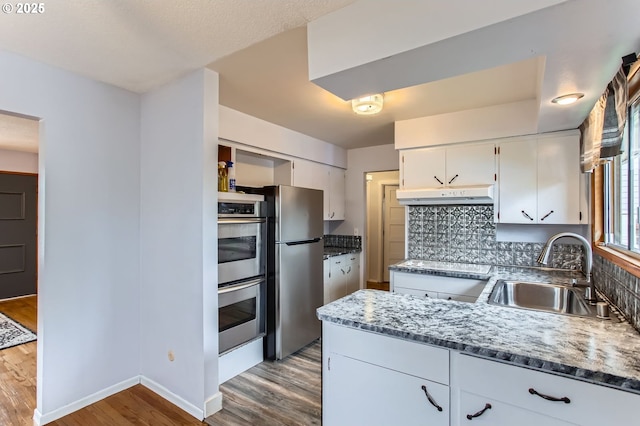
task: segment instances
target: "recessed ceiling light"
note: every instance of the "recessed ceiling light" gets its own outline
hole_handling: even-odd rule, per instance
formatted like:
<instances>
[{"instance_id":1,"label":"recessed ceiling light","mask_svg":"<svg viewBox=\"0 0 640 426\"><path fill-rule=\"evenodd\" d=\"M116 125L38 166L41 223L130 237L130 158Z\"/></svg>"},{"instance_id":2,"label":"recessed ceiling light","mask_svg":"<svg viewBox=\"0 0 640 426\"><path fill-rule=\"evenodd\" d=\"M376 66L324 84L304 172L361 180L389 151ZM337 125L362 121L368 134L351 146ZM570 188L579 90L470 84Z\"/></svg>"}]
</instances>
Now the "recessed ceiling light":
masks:
<instances>
[{"instance_id":1,"label":"recessed ceiling light","mask_svg":"<svg viewBox=\"0 0 640 426\"><path fill-rule=\"evenodd\" d=\"M584 96L584 94L582 93L573 93L554 98L551 102L554 103L561 105L568 105L574 103L578 100Z\"/></svg>"},{"instance_id":2,"label":"recessed ceiling light","mask_svg":"<svg viewBox=\"0 0 640 426\"><path fill-rule=\"evenodd\" d=\"M352 101L352 108L355 113L361 115L371 115L379 113L383 107L383 94L374 94L354 99Z\"/></svg>"}]
</instances>

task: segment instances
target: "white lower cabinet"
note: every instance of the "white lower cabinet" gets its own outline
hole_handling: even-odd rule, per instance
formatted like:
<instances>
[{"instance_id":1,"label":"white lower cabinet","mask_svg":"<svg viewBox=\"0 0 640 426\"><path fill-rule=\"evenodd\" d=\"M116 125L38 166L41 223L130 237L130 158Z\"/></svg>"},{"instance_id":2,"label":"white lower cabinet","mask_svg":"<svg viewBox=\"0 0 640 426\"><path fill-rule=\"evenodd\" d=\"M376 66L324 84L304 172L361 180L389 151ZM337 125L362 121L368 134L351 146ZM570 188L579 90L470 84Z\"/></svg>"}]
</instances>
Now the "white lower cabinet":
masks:
<instances>
[{"instance_id":1,"label":"white lower cabinet","mask_svg":"<svg viewBox=\"0 0 640 426\"><path fill-rule=\"evenodd\" d=\"M626 392L551 374L478 358L452 351L451 366L452 409L452 426L480 424L496 426L529 425L566 425L595 426L604 424L615 425L626 425L639 424L635 407L640 404L640 396ZM472 419L475 423L470 423L466 415L472 415L482 410L488 403L492 407L479 416Z\"/></svg>"},{"instance_id":2,"label":"white lower cabinet","mask_svg":"<svg viewBox=\"0 0 640 426\"><path fill-rule=\"evenodd\" d=\"M427 297L468 302L475 302L487 283L487 281L474 279L448 277L395 271L391 271L390 278L390 285L391 291L398 293L409 294L420 297Z\"/></svg>"},{"instance_id":3,"label":"white lower cabinet","mask_svg":"<svg viewBox=\"0 0 640 426\"><path fill-rule=\"evenodd\" d=\"M638 425L637 408L640 404L639 395L552 374L475 357L455 351L329 323L323 321L323 392L323 426L394 425L424 425L558 426Z\"/></svg>"},{"instance_id":4,"label":"white lower cabinet","mask_svg":"<svg viewBox=\"0 0 640 426\"><path fill-rule=\"evenodd\" d=\"M330 257L331 258L324 260L325 279L324 277L324 303L326 304L359 290L360 286L360 272L359 252L353 254L349 254Z\"/></svg>"},{"instance_id":5,"label":"white lower cabinet","mask_svg":"<svg viewBox=\"0 0 640 426\"><path fill-rule=\"evenodd\" d=\"M323 322L323 426L356 426L421 425L444 426L449 424L449 400L448 371L449 359L447 350L356 330Z\"/></svg>"}]
</instances>

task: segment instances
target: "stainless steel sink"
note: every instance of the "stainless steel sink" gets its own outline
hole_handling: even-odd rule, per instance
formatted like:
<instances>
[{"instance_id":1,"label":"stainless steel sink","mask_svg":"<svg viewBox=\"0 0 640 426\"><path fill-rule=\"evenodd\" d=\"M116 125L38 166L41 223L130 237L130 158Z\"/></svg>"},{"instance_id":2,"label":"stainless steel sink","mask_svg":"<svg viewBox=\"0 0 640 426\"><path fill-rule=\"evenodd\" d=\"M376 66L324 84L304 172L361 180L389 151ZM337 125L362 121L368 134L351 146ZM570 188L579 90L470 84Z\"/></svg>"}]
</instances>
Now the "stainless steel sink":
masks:
<instances>
[{"instance_id":1,"label":"stainless steel sink","mask_svg":"<svg viewBox=\"0 0 640 426\"><path fill-rule=\"evenodd\" d=\"M539 283L499 280L490 294L488 303L496 305L571 315L596 317L595 312L585 301L582 290L568 285L562 285L547 283Z\"/></svg>"}]
</instances>

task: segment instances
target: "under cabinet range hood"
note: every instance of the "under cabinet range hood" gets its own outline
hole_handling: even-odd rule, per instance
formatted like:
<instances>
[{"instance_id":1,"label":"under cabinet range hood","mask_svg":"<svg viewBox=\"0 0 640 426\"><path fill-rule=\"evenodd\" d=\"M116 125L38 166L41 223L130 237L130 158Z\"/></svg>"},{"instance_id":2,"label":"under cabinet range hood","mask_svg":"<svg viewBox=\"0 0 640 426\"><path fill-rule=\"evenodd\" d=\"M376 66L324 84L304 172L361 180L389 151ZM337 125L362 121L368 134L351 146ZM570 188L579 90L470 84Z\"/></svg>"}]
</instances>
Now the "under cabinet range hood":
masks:
<instances>
[{"instance_id":1,"label":"under cabinet range hood","mask_svg":"<svg viewBox=\"0 0 640 426\"><path fill-rule=\"evenodd\" d=\"M399 190L396 192L399 203L403 205L432 205L455 204L493 204L494 200L494 184L489 185L484 185L457 187L447 187L427 188Z\"/></svg>"}]
</instances>

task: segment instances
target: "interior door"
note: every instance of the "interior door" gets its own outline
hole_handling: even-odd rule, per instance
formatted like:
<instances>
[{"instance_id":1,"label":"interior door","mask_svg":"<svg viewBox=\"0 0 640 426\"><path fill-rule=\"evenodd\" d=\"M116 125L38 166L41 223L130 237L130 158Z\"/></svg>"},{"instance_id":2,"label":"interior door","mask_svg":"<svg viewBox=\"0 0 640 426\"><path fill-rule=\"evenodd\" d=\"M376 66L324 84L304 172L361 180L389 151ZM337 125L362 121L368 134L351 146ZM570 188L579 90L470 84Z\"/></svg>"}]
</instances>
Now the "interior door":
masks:
<instances>
[{"instance_id":1,"label":"interior door","mask_svg":"<svg viewBox=\"0 0 640 426\"><path fill-rule=\"evenodd\" d=\"M22 296L36 293L37 274L36 267L37 240L36 236L37 218L37 176L5 173L0 173L0 299Z\"/></svg>"},{"instance_id":2,"label":"interior door","mask_svg":"<svg viewBox=\"0 0 640 426\"><path fill-rule=\"evenodd\" d=\"M399 204L396 193L399 187L398 185L385 185L384 204L384 214L383 218L384 224L383 247L383 274L385 282L389 282L389 271L388 266L399 262L404 259L405 245L405 207Z\"/></svg>"}]
</instances>

